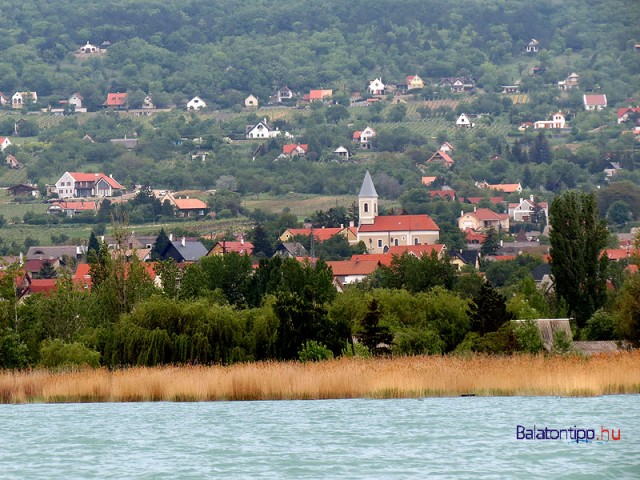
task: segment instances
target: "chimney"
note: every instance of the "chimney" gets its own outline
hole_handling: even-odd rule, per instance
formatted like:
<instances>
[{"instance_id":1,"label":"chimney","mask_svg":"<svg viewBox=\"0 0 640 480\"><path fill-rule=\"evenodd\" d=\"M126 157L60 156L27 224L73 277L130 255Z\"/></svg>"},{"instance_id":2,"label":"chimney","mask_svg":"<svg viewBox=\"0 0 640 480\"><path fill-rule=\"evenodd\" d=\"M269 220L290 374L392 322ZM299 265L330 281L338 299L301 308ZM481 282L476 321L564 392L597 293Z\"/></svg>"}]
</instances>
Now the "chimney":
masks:
<instances>
[{"instance_id":1,"label":"chimney","mask_svg":"<svg viewBox=\"0 0 640 480\"><path fill-rule=\"evenodd\" d=\"M500 240L500 247L503 247L503 240Z\"/></svg>"},{"instance_id":2,"label":"chimney","mask_svg":"<svg viewBox=\"0 0 640 480\"><path fill-rule=\"evenodd\" d=\"M353 228L354 226L355 228L355 223L352 219L349 223L349 227Z\"/></svg>"},{"instance_id":3,"label":"chimney","mask_svg":"<svg viewBox=\"0 0 640 480\"><path fill-rule=\"evenodd\" d=\"M19 254L19 264L21 267L24 263L24 259L23 254L21 251Z\"/></svg>"},{"instance_id":4,"label":"chimney","mask_svg":"<svg viewBox=\"0 0 640 480\"><path fill-rule=\"evenodd\" d=\"M478 207L474 206L474 213L477 212L477 208Z\"/></svg>"},{"instance_id":5,"label":"chimney","mask_svg":"<svg viewBox=\"0 0 640 480\"><path fill-rule=\"evenodd\" d=\"M522 204L524 199L522 198L520 198L520 204Z\"/></svg>"},{"instance_id":6,"label":"chimney","mask_svg":"<svg viewBox=\"0 0 640 480\"><path fill-rule=\"evenodd\" d=\"M461 210L461 216L460 214L461 217L464 216L464 212L465 211Z\"/></svg>"},{"instance_id":7,"label":"chimney","mask_svg":"<svg viewBox=\"0 0 640 480\"><path fill-rule=\"evenodd\" d=\"M185 247L186 245L186 239L183 235L183 237L181 237L181 243L182 247Z\"/></svg>"},{"instance_id":8,"label":"chimney","mask_svg":"<svg viewBox=\"0 0 640 480\"><path fill-rule=\"evenodd\" d=\"M340 226L341 229L344 229L344 224L341 223Z\"/></svg>"},{"instance_id":9,"label":"chimney","mask_svg":"<svg viewBox=\"0 0 640 480\"><path fill-rule=\"evenodd\" d=\"M241 236L240 241L240 243L243 247L245 243L244 240L244 236Z\"/></svg>"},{"instance_id":10,"label":"chimney","mask_svg":"<svg viewBox=\"0 0 640 480\"><path fill-rule=\"evenodd\" d=\"M534 203L534 195L532 194L531 193L530 198L531 203Z\"/></svg>"}]
</instances>

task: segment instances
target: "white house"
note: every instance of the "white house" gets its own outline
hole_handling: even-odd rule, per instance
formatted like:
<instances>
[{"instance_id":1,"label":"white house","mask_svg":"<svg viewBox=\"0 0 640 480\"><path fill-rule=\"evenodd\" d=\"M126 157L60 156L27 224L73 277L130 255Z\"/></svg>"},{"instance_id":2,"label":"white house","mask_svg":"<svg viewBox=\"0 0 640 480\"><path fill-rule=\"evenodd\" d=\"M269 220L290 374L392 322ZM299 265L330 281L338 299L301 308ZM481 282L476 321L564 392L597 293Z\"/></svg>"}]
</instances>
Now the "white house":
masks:
<instances>
[{"instance_id":1,"label":"white house","mask_svg":"<svg viewBox=\"0 0 640 480\"><path fill-rule=\"evenodd\" d=\"M532 194L529 199L520 198L518 203L510 203L508 206L508 211L509 217L513 219L516 222L529 222L536 208L540 208L544 212L545 218L548 218L548 203L544 202L540 202L536 203Z\"/></svg>"},{"instance_id":2,"label":"white house","mask_svg":"<svg viewBox=\"0 0 640 480\"><path fill-rule=\"evenodd\" d=\"M101 173L93 173L65 172L55 185L57 194L59 198L73 198L96 197L111 197L116 190L123 190L123 187L111 177Z\"/></svg>"},{"instance_id":3,"label":"white house","mask_svg":"<svg viewBox=\"0 0 640 480\"><path fill-rule=\"evenodd\" d=\"M249 95L244 101L244 106L248 108L257 108L259 105L258 98L253 95Z\"/></svg>"},{"instance_id":4,"label":"white house","mask_svg":"<svg viewBox=\"0 0 640 480\"><path fill-rule=\"evenodd\" d=\"M281 103L284 101L290 100L292 99L294 95L292 91L286 86L283 87L278 89L275 95L275 98L277 103Z\"/></svg>"},{"instance_id":5,"label":"white house","mask_svg":"<svg viewBox=\"0 0 640 480\"><path fill-rule=\"evenodd\" d=\"M83 98L82 94L76 92L72 95L71 95L67 101L67 105L72 106L74 107L74 111L77 113L86 113L87 109L86 108L82 106Z\"/></svg>"},{"instance_id":6,"label":"white house","mask_svg":"<svg viewBox=\"0 0 640 480\"><path fill-rule=\"evenodd\" d=\"M359 143L361 148L366 149L372 149L372 142L378 133L372 128L368 126L363 130L354 132L353 137L353 141Z\"/></svg>"},{"instance_id":7,"label":"white house","mask_svg":"<svg viewBox=\"0 0 640 480\"><path fill-rule=\"evenodd\" d=\"M622 168L619 162L609 162L608 164L603 170L603 171L608 180L609 179L615 176Z\"/></svg>"},{"instance_id":8,"label":"white house","mask_svg":"<svg viewBox=\"0 0 640 480\"><path fill-rule=\"evenodd\" d=\"M350 155L349 151L343 146L339 146L333 153L337 156L342 158L349 159Z\"/></svg>"},{"instance_id":9,"label":"white house","mask_svg":"<svg viewBox=\"0 0 640 480\"><path fill-rule=\"evenodd\" d=\"M200 110L198 109L206 108L207 104L199 97L195 95L187 104L187 110Z\"/></svg>"},{"instance_id":10,"label":"white house","mask_svg":"<svg viewBox=\"0 0 640 480\"><path fill-rule=\"evenodd\" d=\"M526 48L526 52L529 53L537 53L539 49L539 41L536 41L538 40L532 38L528 44Z\"/></svg>"},{"instance_id":11,"label":"white house","mask_svg":"<svg viewBox=\"0 0 640 480\"><path fill-rule=\"evenodd\" d=\"M384 95L386 86L385 85L381 80L381 78L376 78L370 82L369 87L368 85L368 90L371 95Z\"/></svg>"},{"instance_id":12,"label":"white house","mask_svg":"<svg viewBox=\"0 0 640 480\"><path fill-rule=\"evenodd\" d=\"M12 144L9 139L8 137L0 137L0 151L4 151L6 148Z\"/></svg>"},{"instance_id":13,"label":"white house","mask_svg":"<svg viewBox=\"0 0 640 480\"><path fill-rule=\"evenodd\" d=\"M30 102L32 103L36 103L38 99L36 92L17 92L11 97L12 108L17 109L24 108L25 104Z\"/></svg>"},{"instance_id":14,"label":"white house","mask_svg":"<svg viewBox=\"0 0 640 480\"><path fill-rule=\"evenodd\" d=\"M270 126L265 118L261 121L254 125L246 125L246 139L261 138L274 138L280 135L279 129L274 127Z\"/></svg>"},{"instance_id":15,"label":"white house","mask_svg":"<svg viewBox=\"0 0 640 480\"><path fill-rule=\"evenodd\" d=\"M474 125L469 118L465 113L462 113L458 118L456 121L456 127L463 128L472 128Z\"/></svg>"},{"instance_id":16,"label":"white house","mask_svg":"<svg viewBox=\"0 0 640 480\"><path fill-rule=\"evenodd\" d=\"M560 129L565 128L566 124L565 117L562 112L558 111L552 117L552 121L536 121L533 125L534 129Z\"/></svg>"},{"instance_id":17,"label":"white house","mask_svg":"<svg viewBox=\"0 0 640 480\"><path fill-rule=\"evenodd\" d=\"M100 49L94 45L87 41L86 45L83 46L79 48L80 53L88 54L99 53Z\"/></svg>"},{"instance_id":18,"label":"white house","mask_svg":"<svg viewBox=\"0 0 640 480\"><path fill-rule=\"evenodd\" d=\"M585 110L589 111L592 110L601 110L607 107L607 99L605 94L583 94L583 103Z\"/></svg>"}]
</instances>

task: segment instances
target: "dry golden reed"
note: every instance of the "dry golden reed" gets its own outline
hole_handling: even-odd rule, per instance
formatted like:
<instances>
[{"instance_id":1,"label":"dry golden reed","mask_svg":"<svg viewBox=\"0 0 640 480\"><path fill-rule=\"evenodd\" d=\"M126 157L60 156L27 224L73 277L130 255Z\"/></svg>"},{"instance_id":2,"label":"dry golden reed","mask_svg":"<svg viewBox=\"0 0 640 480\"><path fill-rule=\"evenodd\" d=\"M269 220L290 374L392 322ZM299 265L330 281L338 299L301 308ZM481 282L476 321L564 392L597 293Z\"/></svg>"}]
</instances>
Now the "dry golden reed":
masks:
<instances>
[{"instance_id":1,"label":"dry golden reed","mask_svg":"<svg viewBox=\"0 0 640 480\"><path fill-rule=\"evenodd\" d=\"M137 368L109 371L105 369L70 372L51 372L40 370L22 372L0 371L0 403L38 402L112 402L319 399L340 398L400 398L407 397L475 395L539 395L590 396L607 394L640 393L640 350L588 357L568 356L531 356L523 355L499 357L483 356L456 357L428 356L385 359L340 359L317 363L267 362L240 364L229 366L194 366Z\"/></svg>"}]
</instances>

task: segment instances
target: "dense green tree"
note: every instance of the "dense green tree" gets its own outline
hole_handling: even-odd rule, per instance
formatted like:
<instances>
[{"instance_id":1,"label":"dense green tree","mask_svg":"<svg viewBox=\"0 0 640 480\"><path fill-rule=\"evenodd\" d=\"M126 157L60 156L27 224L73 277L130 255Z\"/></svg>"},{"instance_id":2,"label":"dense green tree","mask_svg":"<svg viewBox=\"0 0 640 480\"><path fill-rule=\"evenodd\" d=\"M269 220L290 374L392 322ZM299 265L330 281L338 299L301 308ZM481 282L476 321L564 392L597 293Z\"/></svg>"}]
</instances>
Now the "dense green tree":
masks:
<instances>
[{"instance_id":1,"label":"dense green tree","mask_svg":"<svg viewBox=\"0 0 640 480\"><path fill-rule=\"evenodd\" d=\"M608 232L604 221L599 219L595 195L574 191L569 191L555 197L550 210L550 222L551 226L550 239L551 268L558 296L566 301L571 316L576 318L579 327L583 327L592 314L602 306L606 300L607 258L600 254L607 244Z\"/></svg>"},{"instance_id":2,"label":"dense green tree","mask_svg":"<svg viewBox=\"0 0 640 480\"><path fill-rule=\"evenodd\" d=\"M100 248L100 243L97 238L93 230L90 235L90 236L87 249L87 255L89 255L91 251L92 252L91 254L95 256L99 254Z\"/></svg>"},{"instance_id":3,"label":"dense green tree","mask_svg":"<svg viewBox=\"0 0 640 480\"><path fill-rule=\"evenodd\" d=\"M47 260L45 260L37 274L37 277L43 279L51 279L57 277L58 273L57 271L51 262Z\"/></svg>"},{"instance_id":4,"label":"dense green tree","mask_svg":"<svg viewBox=\"0 0 640 480\"><path fill-rule=\"evenodd\" d=\"M369 303L368 309L362 320L358 338L361 343L367 347L374 356L378 356L390 353L393 336L388 326L384 325L380 323L381 317L381 313L376 300L372 299Z\"/></svg>"},{"instance_id":5,"label":"dense green tree","mask_svg":"<svg viewBox=\"0 0 640 480\"><path fill-rule=\"evenodd\" d=\"M150 256L152 261L156 261L161 259L164 253L170 242L164 228L161 229L152 247Z\"/></svg>"},{"instance_id":6,"label":"dense green tree","mask_svg":"<svg viewBox=\"0 0 640 480\"><path fill-rule=\"evenodd\" d=\"M513 319L513 315L507 311L506 304L506 297L491 285L487 283L482 286L478 296L473 299L471 321L471 329L481 335L496 331L505 323Z\"/></svg>"},{"instance_id":7,"label":"dense green tree","mask_svg":"<svg viewBox=\"0 0 640 480\"><path fill-rule=\"evenodd\" d=\"M482 244L481 249L481 254L485 256L490 255L495 255L500 247L500 241L498 235L498 233L494 227L492 227L487 230L485 239Z\"/></svg>"}]
</instances>

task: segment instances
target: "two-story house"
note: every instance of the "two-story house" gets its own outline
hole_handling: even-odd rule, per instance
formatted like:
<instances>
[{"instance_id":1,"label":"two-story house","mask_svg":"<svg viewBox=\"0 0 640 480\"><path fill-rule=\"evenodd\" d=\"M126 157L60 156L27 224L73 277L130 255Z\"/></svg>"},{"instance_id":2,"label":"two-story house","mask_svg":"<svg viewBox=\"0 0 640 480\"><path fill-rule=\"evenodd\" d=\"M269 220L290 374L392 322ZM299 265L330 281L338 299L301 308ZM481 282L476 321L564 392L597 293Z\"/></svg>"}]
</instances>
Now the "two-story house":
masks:
<instances>
[{"instance_id":1,"label":"two-story house","mask_svg":"<svg viewBox=\"0 0 640 480\"><path fill-rule=\"evenodd\" d=\"M65 172L55 185L56 192L59 198L107 197L113 196L116 191L125 189L119 183L110 176L100 173Z\"/></svg>"}]
</instances>

